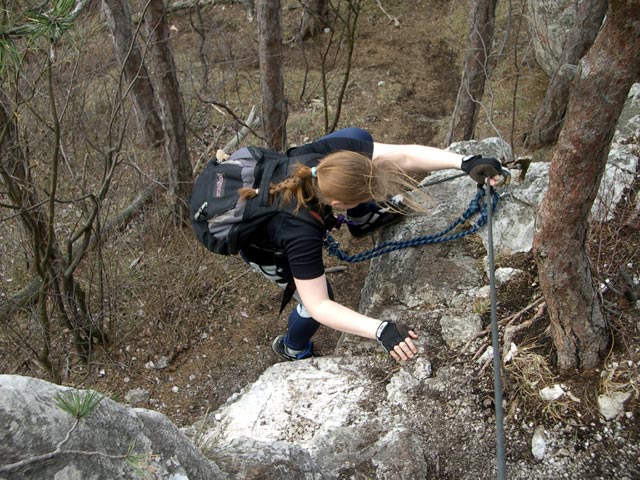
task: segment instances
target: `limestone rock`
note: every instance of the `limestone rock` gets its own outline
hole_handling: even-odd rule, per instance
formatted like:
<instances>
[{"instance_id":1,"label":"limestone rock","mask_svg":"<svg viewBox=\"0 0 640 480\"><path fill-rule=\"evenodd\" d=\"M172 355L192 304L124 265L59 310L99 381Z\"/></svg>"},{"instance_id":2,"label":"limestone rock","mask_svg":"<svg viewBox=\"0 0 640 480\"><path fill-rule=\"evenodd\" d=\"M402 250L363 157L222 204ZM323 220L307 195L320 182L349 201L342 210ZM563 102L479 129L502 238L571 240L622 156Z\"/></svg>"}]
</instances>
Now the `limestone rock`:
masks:
<instances>
[{"instance_id":1,"label":"limestone rock","mask_svg":"<svg viewBox=\"0 0 640 480\"><path fill-rule=\"evenodd\" d=\"M156 479L224 479L228 478L215 464L203 456L186 436L162 414L148 410L125 407L107 398L103 398L93 411L79 420L56 405L57 397L73 392L83 396L82 391L59 386L34 378L11 375L0 375L0 422L3 426L0 432L0 476L3 480L31 478L81 479L136 478L132 465L146 471L153 471ZM129 453L137 455L131 465L126 459Z\"/></svg>"}]
</instances>

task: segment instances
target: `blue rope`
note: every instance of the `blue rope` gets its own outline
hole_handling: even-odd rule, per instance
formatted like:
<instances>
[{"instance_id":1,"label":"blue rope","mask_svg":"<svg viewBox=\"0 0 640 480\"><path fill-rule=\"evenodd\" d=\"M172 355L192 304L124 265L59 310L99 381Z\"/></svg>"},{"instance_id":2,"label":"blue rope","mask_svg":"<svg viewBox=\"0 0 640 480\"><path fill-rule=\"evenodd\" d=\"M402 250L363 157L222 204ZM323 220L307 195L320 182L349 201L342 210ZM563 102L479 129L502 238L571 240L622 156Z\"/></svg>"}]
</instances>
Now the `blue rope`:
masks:
<instances>
[{"instance_id":1,"label":"blue rope","mask_svg":"<svg viewBox=\"0 0 640 480\"><path fill-rule=\"evenodd\" d=\"M487 206L485 202L481 207L480 202L484 193L483 189L479 188L477 194L471 201L464 213L449 226L443 230L435 234L422 236L403 241L390 241L382 243L371 249L355 255L349 255L340 248L338 242L327 232L324 239L324 245L328 254L348 263L356 263L371 259L393 251L430 244L439 243L452 240L456 240L476 232L487 222ZM470 228L464 231L448 235L456 226L466 221L478 212L479 216L474 225ZM497 193L493 192L492 210L495 210L499 197Z\"/></svg>"}]
</instances>

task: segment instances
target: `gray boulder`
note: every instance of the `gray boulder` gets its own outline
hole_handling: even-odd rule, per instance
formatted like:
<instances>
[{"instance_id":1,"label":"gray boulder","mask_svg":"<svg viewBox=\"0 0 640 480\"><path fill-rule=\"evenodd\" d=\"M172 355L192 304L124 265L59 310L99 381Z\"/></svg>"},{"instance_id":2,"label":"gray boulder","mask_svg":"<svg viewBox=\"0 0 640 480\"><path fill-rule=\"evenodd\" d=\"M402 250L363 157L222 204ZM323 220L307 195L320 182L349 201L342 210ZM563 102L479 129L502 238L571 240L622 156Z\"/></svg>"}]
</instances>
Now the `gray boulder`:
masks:
<instances>
[{"instance_id":1,"label":"gray boulder","mask_svg":"<svg viewBox=\"0 0 640 480\"><path fill-rule=\"evenodd\" d=\"M104 397L91 412L79 419L57 406L58 399L75 393L80 400L90 393L59 386L33 378L11 375L0 375L0 424L4 425L0 433L0 479L31 479L90 480L140 478L144 473L158 479L176 480L199 479L228 479L214 463L206 458L181 431L162 414L149 410L128 408Z\"/></svg>"},{"instance_id":2,"label":"gray boulder","mask_svg":"<svg viewBox=\"0 0 640 480\"><path fill-rule=\"evenodd\" d=\"M450 407L438 398L448 390L445 379L431 379L431 366L425 358L399 368L383 355L355 357L323 357L292 363L283 363L272 366L254 383L220 409L215 416L205 421L203 440L205 453L221 465L229 465L222 457L235 459L234 478L251 478L259 463L262 472L268 471L268 478L304 478L313 479L364 478L429 478L430 472L436 471L440 456L453 444L458 433L442 424L436 432L428 418L445 418ZM456 405L468 414L467 421L477 426L472 442L486 454L490 454L492 438L485 436L482 416L471 412L471 394L455 400ZM470 463L485 476L490 476L492 468L484 459L469 460L459 448L448 453L448 461L459 465L460 471ZM258 463L253 459L243 464L236 461L257 446L272 445L277 454ZM277 471L276 466L289 465L288 476ZM430 440L424 436L428 430L435 434Z\"/></svg>"}]
</instances>

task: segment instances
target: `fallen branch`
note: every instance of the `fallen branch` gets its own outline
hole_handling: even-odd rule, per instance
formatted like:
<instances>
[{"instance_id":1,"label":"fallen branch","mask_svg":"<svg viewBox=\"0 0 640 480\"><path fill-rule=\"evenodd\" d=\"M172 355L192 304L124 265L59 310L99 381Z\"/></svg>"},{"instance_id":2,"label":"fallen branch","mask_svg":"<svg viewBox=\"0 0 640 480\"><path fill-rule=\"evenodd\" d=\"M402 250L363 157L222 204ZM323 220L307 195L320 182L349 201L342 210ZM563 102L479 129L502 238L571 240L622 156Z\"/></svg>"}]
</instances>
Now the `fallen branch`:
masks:
<instances>
[{"instance_id":1,"label":"fallen branch","mask_svg":"<svg viewBox=\"0 0 640 480\"><path fill-rule=\"evenodd\" d=\"M472 356L471 362L475 362L485 351L489 345L489 342L486 342L481 345L481 346L476 352L473 357Z\"/></svg>"},{"instance_id":2,"label":"fallen branch","mask_svg":"<svg viewBox=\"0 0 640 480\"><path fill-rule=\"evenodd\" d=\"M246 120L243 122L238 119L234 116L243 127L235 134L222 150L224 154L229 155L251 131L254 135L253 129L257 128L260 123L260 118L256 116L256 107L253 106ZM215 147L215 144L211 144L199 158L196 163L193 169L193 174L194 176L198 174L205 160L211 157L212 151ZM222 161L225 159L222 158L216 153L218 160Z\"/></svg>"},{"instance_id":3,"label":"fallen branch","mask_svg":"<svg viewBox=\"0 0 640 480\"><path fill-rule=\"evenodd\" d=\"M394 27L398 28L400 25L400 23L397 17L392 16L386 11L382 5L380 0L376 0L376 2L381 11L386 15L389 20L389 23L393 23Z\"/></svg>"},{"instance_id":4,"label":"fallen branch","mask_svg":"<svg viewBox=\"0 0 640 480\"><path fill-rule=\"evenodd\" d=\"M347 267L345 266L336 266L334 267L330 267L325 269L325 273L330 273L343 272L347 270Z\"/></svg>"},{"instance_id":5,"label":"fallen branch","mask_svg":"<svg viewBox=\"0 0 640 480\"><path fill-rule=\"evenodd\" d=\"M251 132L257 135L253 130L255 128L259 125L261 121L259 117L256 117L256 112L257 110L255 106L253 106L249 115L243 125L243 127L225 146L223 150L228 154L237 147L242 140Z\"/></svg>"},{"instance_id":6,"label":"fallen branch","mask_svg":"<svg viewBox=\"0 0 640 480\"><path fill-rule=\"evenodd\" d=\"M210 295L207 303L210 303L214 299L218 297L220 292L226 287L235 283L241 278L251 273L256 271L250 268L249 268L244 271L238 275L234 277L225 283L221 285Z\"/></svg>"},{"instance_id":7,"label":"fallen branch","mask_svg":"<svg viewBox=\"0 0 640 480\"><path fill-rule=\"evenodd\" d=\"M34 279L24 288L5 301L0 304L0 321L3 323L10 322L10 317L18 310L27 306L34 302L42 284L42 280L39 278Z\"/></svg>"},{"instance_id":8,"label":"fallen branch","mask_svg":"<svg viewBox=\"0 0 640 480\"><path fill-rule=\"evenodd\" d=\"M221 5L238 4L245 5L247 1L237 0L180 0L170 3L166 1L165 7L165 11L168 13L173 12L184 9L192 8L196 6L196 5L201 7L211 5Z\"/></svg>"},{"instance_id":9,"label":"fallen branch","mask_svg":"<svg viewBox=\"0 0 640 480\"><path fill-rule=\"evenodd\" d=\"M100 240L102 240L116 230L121 230L128 225L137 213L152 200L154 195L162 188L162 184L156 183L144 191L137 197L124 209L118 214L111 219L107 221L101 230ZM91 247L95 247L98 242L97 238L95 236L91 243Z\"/></svg>"}]
</instances>

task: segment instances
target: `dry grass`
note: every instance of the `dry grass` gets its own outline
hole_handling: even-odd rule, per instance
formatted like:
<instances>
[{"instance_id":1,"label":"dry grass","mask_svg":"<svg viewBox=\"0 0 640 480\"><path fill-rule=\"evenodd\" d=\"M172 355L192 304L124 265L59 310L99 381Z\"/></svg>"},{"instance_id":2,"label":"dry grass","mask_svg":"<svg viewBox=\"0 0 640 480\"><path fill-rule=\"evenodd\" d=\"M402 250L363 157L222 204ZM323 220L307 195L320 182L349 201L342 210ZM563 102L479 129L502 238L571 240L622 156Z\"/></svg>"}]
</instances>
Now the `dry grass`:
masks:
<instances>
[{"instance_id":1,"label":"dry grass","mask_svg":"<svg viewBox=\"0 0 640 480\"><path fill-rule=\"evenodd\" d=\"M513 398L527 407L528 416L533 416L532 412L539 412L543 417L565 423L569 418L580 419L582 414L577 407L582 403L571 393L565 393L557 399L549 401L542 398L540 391L547 387L551 387L559 383L549 364L548 357L537 353L540 349L538 345L532 344L524 347L520 347L509 363L505 367L513 394ZM570 392L566 387L562 385L564 392Z\"/></svg>"},{"instance_id":2,"label":"dry grass","mask_svg":"<svg viewBox=\"0 0 640 480\"><path fill-rule=\"evenodd\" d=\"M631 360L619 362L609 362L602 371L601 376L599 389L600 393L609 396L619 393L627 393L631 394L633 398L638 399L640 396L640 372L639 365Z\"/></svg>"}]
</instances>

